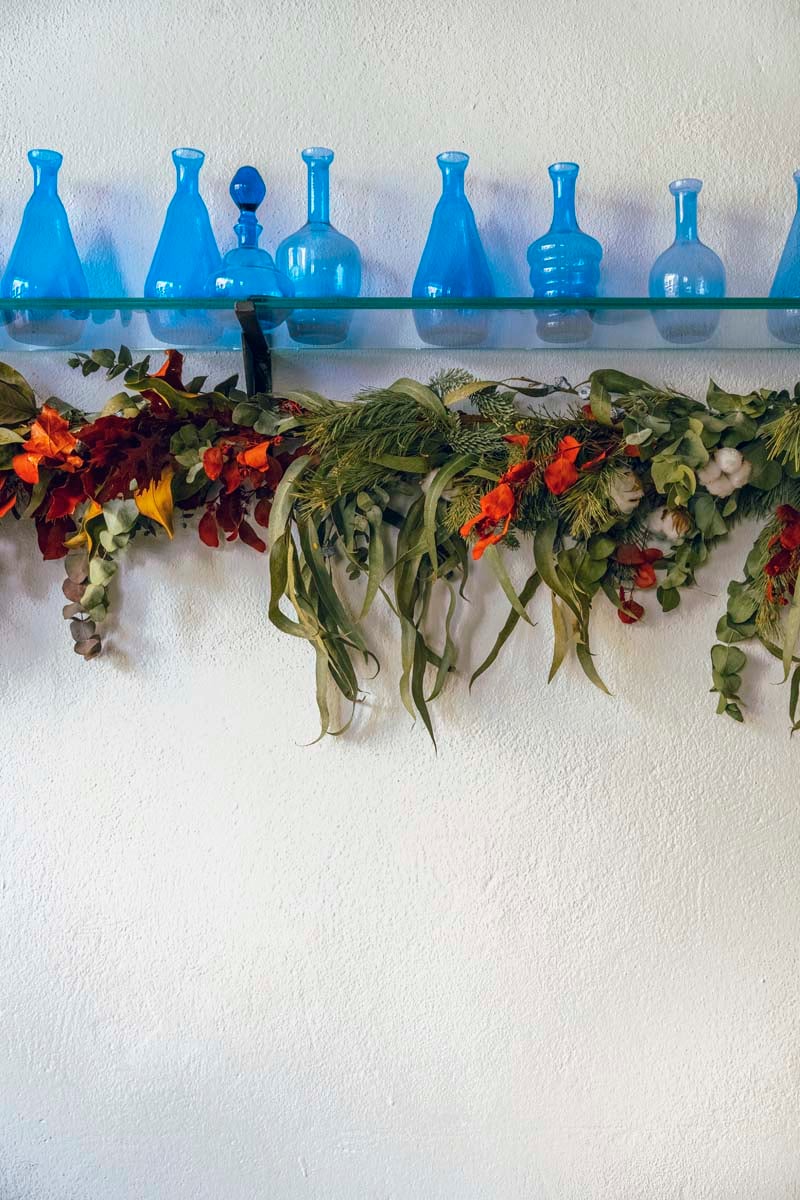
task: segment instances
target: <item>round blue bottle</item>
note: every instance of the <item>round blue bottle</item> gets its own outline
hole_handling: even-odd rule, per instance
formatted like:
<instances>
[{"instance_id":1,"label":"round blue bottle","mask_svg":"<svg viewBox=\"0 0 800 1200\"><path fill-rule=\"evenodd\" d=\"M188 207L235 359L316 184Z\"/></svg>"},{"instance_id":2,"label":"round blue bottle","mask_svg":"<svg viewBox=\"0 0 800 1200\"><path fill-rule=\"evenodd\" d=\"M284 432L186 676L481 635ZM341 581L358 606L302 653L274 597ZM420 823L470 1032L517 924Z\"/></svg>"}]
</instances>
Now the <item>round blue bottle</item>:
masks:
<instances>
[{"instance_id":1,"label":"round blue bottle","mask_svg":"<svg viewBox=\"0 0 800 1200\"><path fill-rule=\"evenodd\" d=\"M355 243L331 225L329 213L329 170L335 154L329 148L313 147L303 150L301 156L307 167L307 221L301 228L281 242L276 252L276 261L279 268L292 283L295 297L339 299L358 296L361 285L361 255ZM327 345L340 343L347 338L352 318L352 310L306 309L295 309L287 321L290 336L300 344Z\"/></svg>"},{"instance_id":2,"label":"round blue bottle","mask_svg":"<svg viewBox=\"0 0 800 1200\"><path fill-rule=\"evenodd\" d=\"M655 261L649 275L649 297L674 299L689 298L722 298L725 294L726 280L724 266L717 254L699 239L697 220L697 197L703 185L699 179L689 178L670 182L669 189L675 200L676 239ZM707 340L717 328L720 313L716 310L671 311L656 309L652 315L663 338L675 344L694 344Z\"/></svg>"}]
</instances>

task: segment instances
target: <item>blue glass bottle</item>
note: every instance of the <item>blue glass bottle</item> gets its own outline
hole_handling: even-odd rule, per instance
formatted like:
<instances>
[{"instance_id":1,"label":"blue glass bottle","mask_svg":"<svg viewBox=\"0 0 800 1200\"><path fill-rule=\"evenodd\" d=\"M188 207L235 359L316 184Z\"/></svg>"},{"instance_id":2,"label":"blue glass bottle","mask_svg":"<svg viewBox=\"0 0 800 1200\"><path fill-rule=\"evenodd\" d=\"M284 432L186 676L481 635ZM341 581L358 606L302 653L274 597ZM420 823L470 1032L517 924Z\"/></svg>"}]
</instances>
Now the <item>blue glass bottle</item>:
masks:
<instances>
[{"instance_id":1,"label":"blue glass bottle","mask_svg":"<svg viewBox=\"0 0 800 1200\"><path fill-rule=\"evenodd\" d=\"M206 281L205 293L210 296L237 298L260 297L290 297L294 294L292 284L276 266L270 253L258 243L263 229L256 216L256 211L266 197L266 187L260 173L253 166L242 166L235 173L229 189L231 197L239 209L239 216L234 228L238 244L225 254L220 265ZM288 309L286 305L260 311L259 318L262 328L266 331L273 329L285 319Z\"/></svg>"},{"instance_id":2,"label":"blue glass bottle","mask_svg":"<svg viewBox=\"0 0 800 1200\"><path fill-rule=\"evenodd\" d=\"M769 295L771 297L800 299L800 170L796 170L793 175L797 193L797 205L795 215L783 250ZM800 307L770 310L768 314L768 326L772 334L782 341L793 344L800 343Z\"/></svg>"},{"instance_id":3,"label":"blue glass bottle","mask_svg":"<svg viewBox=\"0 0 800 1200\"><path fill-rule=\"evenodd\" d=\"M687 178L670 182L669 189L675 200L676 229L674 243L655 260L649 276L649 295L653 298L720 298L725 295L726 279L724 266L718 255L698 238L697 198L703 184L699 179ZM719 311L713 310L679 311L654 310L654 319L661 335L668 341L679 344L691 344L706 340L714 333L719 321Z\"/></svg>"},{"instance_id":4,"label":"blue glass bottle","mask_svg":"<svg viewBox=\"0 0 800 1200\"><path fill-rule=\"evenodd\" d=\"M469 156L464 152L448 151L436 157L442 176L442 194L435 208L430 229L412 288L414 298L447 298L493 297L495 293L493 278L477 227L472 208L465 195L464 178ZM419 337L433 346L466 347L484 343L489 333L489 313L476 309L415 309L414 318Z\"/></svg>"},{"instance_id":5,"label":"blue glass bottle","mask_svg":"<svg viewBox=\"0 0 800 1200\"><path fill-rule=\"evenodd\" d=\"M28 152L28 159L33 169L34 190L26 205L17 237L0 284L0 296L18 301L40 298L84 299L89 295L82 266L73 240L67 215L57 191L57 175L63 160L59 152L46 149L33 149ZM4 310L4 319L13 338L31 345L64 345L75 341L80 335L87 314L85 310L66 309L58 312L16 307Z\"/></svg>"},{"instance_id":6,"label":"blue glass bottle","mask_svg":"<svg viewBox=\"0 0 800 1200\"><path fill-rule=\"evenodd\" d=\"M191 148L177 148L172 151L172 159L176 169L176 189L167 209L163 226L144 286L144 297L160 299L201 299L208 276L218 268L221 258L206 206L199 191L199 173L205 158L203 151ZM211 316L201 311L187 312L176 309L152 310L148 315L151 331L159 340L175 345L206 344L218 335L218 326Z\"/></svg>"},{"instance_id":7,"label":"blue glass bottle","mask_svg":"<svg viewBox=\"0 0 800 1200\"><path fill-rule=\"evenodd\" d=\"M527 259L530 269L530 281L534 296L549 298L590 298L596 296L600 278L600 267L603 251L600 242L582 231L577 220L575 205L575 191L579 165L570 161L551 164L548 170L553 186L553 217L548 233L532 242L527 251ZM557 309L537 312L537 332L544 340L562 342L580 342L589 339L592 331L591 317L586 309Z\"/></svg>"},{"instance_id":8,"label":"blue glass bottle","mask_svg":"<svg viewBox=\"0 0 800 1200\"><path fill-rule=\"evenodd\" d=\"M303 150L301 156L307 167L307 223L280 243L276 252L276 264L293 285L295 297L357 297L361 284L361 255L355 243L332 226L329 217L329 170L335 154L331 149L314 147ZM293 311L287 322L290 336L301 344L326 345L339 343L347 337L352 317L352 310L332 311L306 309Z\"/></svg>"}]
</instances>

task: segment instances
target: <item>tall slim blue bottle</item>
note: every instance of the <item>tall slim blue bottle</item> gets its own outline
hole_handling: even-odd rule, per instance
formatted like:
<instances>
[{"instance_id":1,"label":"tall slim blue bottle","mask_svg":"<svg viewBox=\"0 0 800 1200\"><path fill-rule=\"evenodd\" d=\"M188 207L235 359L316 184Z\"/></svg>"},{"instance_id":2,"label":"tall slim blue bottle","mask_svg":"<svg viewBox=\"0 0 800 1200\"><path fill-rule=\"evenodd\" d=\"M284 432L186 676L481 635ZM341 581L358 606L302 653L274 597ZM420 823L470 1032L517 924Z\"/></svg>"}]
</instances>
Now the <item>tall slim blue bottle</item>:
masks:
<instances>
[{"instance_id":1,"label":"tall slim blue bottle","mask_svg":"<svg viewBox=\"0 0 800 1200\"><path fill-rule=\"evenodd\" d=\"M793 175L797 193L797 208L778 266L770 292L770 297L800 299L800 170L796 170ZM792 344L800 343L800 307L770 310L768 314L768 326L772 334L780 340Z\"/></svg>"},{"instance_id":2,"label":"tall slim blue bottle","mask_svg":"<svg viewBox=\"0 0 800 1200\"><path fill-rule=\"evenodd\" d=\"M203 151L191 148L178 148L172 151L172 159L176 169L176 189L168 207L159 240L144 285L144 297L159 299L197 299L203 297L206 279L220 265L221 257L211 225L208 211L199 191L199 173L205 158ZM148 315L151 332L162 342L187 345L208 343L218 335L218 324L203 311L183 312L177 309L152 310Z\"/></svg>"},{"instance_id":3,"label":"tall slim blue bottle","mask_svg":"<svg viewBox=\"0 0 800 1200\"><path fill-rule=\"evenodd\" d=\"M412 297L433 299L444 298L494 297L495 291L491 271L480 237L472 208L465 195L464 178L469 156L464 152L448 151L436 157L442 176L442 194L435 208L430 229L412 288ZM466 347L484 343L489 333L489 314L479 309L415 309L414 317L419 337L433 346Z\"/></svg>"},{"instance_id":4,"label":"tall slim blue bottle","mask_svg":"<svg viewBox=\"0 0 800 1200\"><path fill-rule=\"evenodd\" d=\"M0 285L0 295L19 302L37 298L84 299L89 294L82 266L73 240L67 215L57 191L57 175L63 159L58 151L32 148L27 154L34 174L34 190L26 205L19 231ZM13 338L31 345L66 345L80 337L87 312L68 308L58 312L17 307L4 310L4 319Z\"/></svg>"},{"instance_id":5,"label":"tall slim blue bottle","mask_svg":"<svg viewBox=\"0 0 800 1200\"><path fill-rule=\"evenodd\" d=\"M361 255L355 243L332 226L329 215L329 170L335 154L331 149L315 147L303 150L301 156L307 167L307 223L281 242L276 252L276 265L289 278L297 298L312 297L346 298L358 296L361 284ZM288 317L287 324L291 338L302 344L326 345L339 343L347 337L352 317L352 310L321 310L297 309Z\"/></svg>"},{"instance_id":6,"label":"tall slim blue bottle","mask_svg":"<svg viewBox=\"0 0 800 1200\"><path fill-rule=\"evenodd\" d=\"M702 180L689 178L670 182L669 189L675 200L676 239L655 261L649 275L649 295L654 298L722 298L725 294L726 280L724 267L718 255L699 239L697 220L697 198L702 186ZM677 344L691 344L707 340L716 330L719 320L719 310L668 311L655 309L653 318L663 338Z\"/></svg>"},{"instance_id":7,"label":"tall slim blue bottle","mask_svg":"<svg viewBox=\"0 0 800 1200\"><path fill-rule=\"evenodd\" d=\"M575 192L579 166L571 161L551 164L548 170L553 186L553 216L549 232L532 242L528 249L527 258L530 269L530 283L535 297L556 298L591 298L596 296L600 277L600 267L603 251L600 243L580 229L575 210ZM592 324L587 309L557 309L537 312L537 332L543 340L560 342L582 342L591 336Z\"/></svg>"}]
</instances>

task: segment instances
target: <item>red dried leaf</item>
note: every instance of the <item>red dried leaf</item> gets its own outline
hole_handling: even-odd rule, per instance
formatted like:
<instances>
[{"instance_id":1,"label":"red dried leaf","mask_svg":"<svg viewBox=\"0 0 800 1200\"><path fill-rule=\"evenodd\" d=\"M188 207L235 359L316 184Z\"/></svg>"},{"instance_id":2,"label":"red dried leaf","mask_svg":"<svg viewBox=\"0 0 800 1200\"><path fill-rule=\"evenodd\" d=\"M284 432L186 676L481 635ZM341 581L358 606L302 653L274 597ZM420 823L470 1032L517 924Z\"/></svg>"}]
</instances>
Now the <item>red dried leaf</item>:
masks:
<instances>
[{"instance_id":1,"label":"red dried leaf","mask_svg":"<svg viewBox=\"0 0 800 1200\"><path fill-rule=\"evenodd\" d=\"M201 541L206 545L212 548L217 548L220 543L217 521L213 511L208 509L201 519L198 526L198 533Z\"/></svg>"},{"instance_id":2,"label":"red dried leaf","mask_svg":"<svg viewBox=\"0 0 800 1200\"><path fill-rule=\"evenodd\" d=\"M246 520L241 520L239 527L239 536L244 543L253 549L261 553L265 552L267 548L265 543Z\"/></svg>"},{"instance_id":3,"label":"red dried leaf","mask_svg":"<svg viewBox=\"0 0 800 1200\"><path fill-rule=\"evenodd\" d=\"M55 560L63 558L67 555L67 549L64 544L65 540L77 530L73 521L67 516L54 521L37 520L36 524L38 545L44 560Z\"/></svg>"},{"instance_id":4,"label":"red dried leaf","mask_svg":"<svg viewBox=\"0 0 800 1200\"><path fill-rule=\"evenodd\" d=\"M66 516L71 516L80 502L85 498L84 486L81 476L73 475L62 485L54 489L50 496L50 502L45 516L48 521L53 521Z\"/></svg>"}]
</instances>

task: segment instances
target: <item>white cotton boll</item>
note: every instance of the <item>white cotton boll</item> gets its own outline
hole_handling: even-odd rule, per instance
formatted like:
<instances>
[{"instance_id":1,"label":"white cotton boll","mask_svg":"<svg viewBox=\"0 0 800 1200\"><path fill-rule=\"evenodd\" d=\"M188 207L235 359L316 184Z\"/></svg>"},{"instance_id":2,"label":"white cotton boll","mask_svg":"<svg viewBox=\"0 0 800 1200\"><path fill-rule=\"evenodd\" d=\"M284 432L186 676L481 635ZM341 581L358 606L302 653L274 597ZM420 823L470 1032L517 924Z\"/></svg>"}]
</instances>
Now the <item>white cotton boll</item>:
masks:
<instances>
[{"instance_id":1,"label":"white cotton boll","mask_svg":"<svg viewBox=\"0 0 800 1200\"><path fill-rule=\"evenodd\" d=\"M715 458L711 458L708 463L697 471L697 477L702 484L711 490L709 485L721 477L722 471Z\"/></svg>"},{"instance_id":2,"label":"white cotton boll","mask_svg":"<svg viewBox=\"0 0 800 1200\"><path fill-rule=\"evenodd\" d=\"M728 447L724 447L716 450L714 458L719 469L729 476L740 469L744 460L740 451L734 448Z\"/></svg>"},{"instance_id":3,"label":"white cotton boll","mask_svg":"<svg viewBox=\"0 0 800 1200\"><path fill-rule=\"evenodd\" d=\"M739 469L728 476L735 489L745 486L749 480L752 470L752 464L744 459Z\"/></svg>"},{"instance_id":4,"label":"white cotton boll","mask_svg":"<svg viewBox=\"0 0 800 1200\"><path fill-rule=\"evenodd\" d=\"M717 479L705 485L709 493L720 498L724 498L732 494L736 487L730 476L723 474Z\"/></svg>"}]
</instances>

